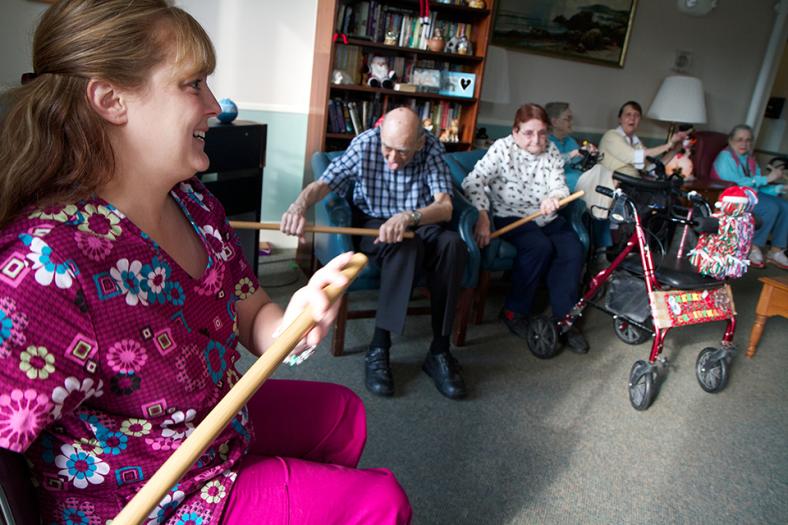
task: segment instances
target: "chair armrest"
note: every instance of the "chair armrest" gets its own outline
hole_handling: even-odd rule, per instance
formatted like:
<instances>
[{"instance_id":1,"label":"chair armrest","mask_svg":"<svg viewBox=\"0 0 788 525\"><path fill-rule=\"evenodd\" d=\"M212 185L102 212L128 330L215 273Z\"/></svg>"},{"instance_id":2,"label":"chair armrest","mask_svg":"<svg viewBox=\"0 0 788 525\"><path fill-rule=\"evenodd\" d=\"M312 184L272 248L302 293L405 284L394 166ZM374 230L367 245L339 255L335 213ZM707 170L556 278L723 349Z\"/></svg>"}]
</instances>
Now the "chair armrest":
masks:
<instances>
[{"instance_id":1,"label":"chair armrest","mask_svg":"<svg viewBox=\"0 0 788 525\"><path fill-rule=\"evenodd\" d=\"M590 243L590 236L583 220L583 215L586 211L586 207L585 202L579 199L570 203L558 212L559 214L565 218L570 224L579 238L583 246L586 253L588 252Z\"/></svg>"},{"instance_id":2,"label":"chair armrest","mask_svg":"<svg viewBox=\"0 0 788 525\"><path fill-rule=\"evenodd\" d=\"M464 275L461 284L462 288L475 288L478 282L481 254L478 246L474 238L474 229L478 218L479 212L462 194L455 191L452 201L453 206L452 217L450 224L451 229L457 231L460 237L466 245L468 256Z\"/></svg>"}]
</instances>

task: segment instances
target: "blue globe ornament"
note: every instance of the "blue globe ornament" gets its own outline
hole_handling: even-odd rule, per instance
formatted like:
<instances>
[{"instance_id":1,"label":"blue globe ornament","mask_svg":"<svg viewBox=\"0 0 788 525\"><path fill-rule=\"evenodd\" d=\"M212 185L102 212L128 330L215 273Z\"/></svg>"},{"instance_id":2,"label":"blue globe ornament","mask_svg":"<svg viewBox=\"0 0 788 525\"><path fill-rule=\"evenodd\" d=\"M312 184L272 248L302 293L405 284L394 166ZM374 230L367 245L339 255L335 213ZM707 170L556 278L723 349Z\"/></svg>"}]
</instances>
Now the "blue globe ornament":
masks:
<instances>
[{"instance_id":1,"label":"blue globe ornament","mask_svg":"<svg viewBox=\"0 0 788 525\"><path fill-rule=\"evenodd\" d=\"M236 118L238 114L238 110L237 106L231 99L227 98L222 98L219 102L221 108L221 112L217 116L218 120L223 123L228 123L232 122Z\"/></svg>"}]
</instances>

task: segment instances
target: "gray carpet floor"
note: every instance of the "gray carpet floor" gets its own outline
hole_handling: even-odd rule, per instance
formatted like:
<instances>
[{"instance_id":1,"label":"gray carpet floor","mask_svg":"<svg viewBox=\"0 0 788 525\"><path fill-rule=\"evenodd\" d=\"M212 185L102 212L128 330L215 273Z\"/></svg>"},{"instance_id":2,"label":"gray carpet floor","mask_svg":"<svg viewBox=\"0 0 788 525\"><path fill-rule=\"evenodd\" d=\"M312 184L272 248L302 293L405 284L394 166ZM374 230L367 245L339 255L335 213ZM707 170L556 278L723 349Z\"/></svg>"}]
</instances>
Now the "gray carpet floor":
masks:
<instances>
[{"instance_id":1,"label":"gray carpet floor","mask_svg":"<svg viewBox=\"0 0 788 525\"><path fill-rule=\"evenodd\" d=\"M373 330L373 320L349 320L345 355L336 359L329 354L327 339L315 356L296 368L280 367L275 377L330 381L348 386L364 399L368 416L368 441L360 467L387 467L394 472L411 499L416 524L645 523L788 523L788 343L788 320L778 317L769 319L755 359L744 358L760 287L757 277L782 274L780 269L753 270L733 286L739 317L735 341L740 351L732 363L729 386L719 394L706 394L695 379L694 362L701 348L718 345L725 323L713 323L673 330L668 336L664 353L672 363L653 406L645 412L636 412L629 404L626 381L633 362L648 357L650 343L630 347L615 337L611 318L590 308L582 326L592 348L587 356L563 352L551 360L540 360L531 355L523 341L510 334L495 317L503 301L505 285L493 287L484 324L470 326L467 345L455 350L471 392L468 399L454 402L442 397L420 367L431 337L428 316L410 317L405 335L394 338L391 358L397 393L393 399L378 398L367 393L363 384L363 355ZM260 282L281 305L304 278L284 254L264 259ZM375 295L354 294L350 305L374 305Z\"/></svg>"}]
</instances>

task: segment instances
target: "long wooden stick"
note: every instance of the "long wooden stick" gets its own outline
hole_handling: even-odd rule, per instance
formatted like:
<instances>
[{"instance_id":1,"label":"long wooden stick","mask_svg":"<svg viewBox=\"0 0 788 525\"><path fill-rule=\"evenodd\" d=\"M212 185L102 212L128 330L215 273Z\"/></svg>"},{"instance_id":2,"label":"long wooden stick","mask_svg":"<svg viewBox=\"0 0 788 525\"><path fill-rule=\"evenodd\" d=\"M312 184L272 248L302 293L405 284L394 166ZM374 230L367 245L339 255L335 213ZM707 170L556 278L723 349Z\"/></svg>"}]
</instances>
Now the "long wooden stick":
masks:
<instances>
[{"instance_id":1,"label":"long wooden stick","mask_svg":"<svg viewBox=\"0 0 788 525\"><path fill-rule=\"evenodd\" d=\"M528 222L529 222L542 215L541 211L531 214L505 226L499 230L497 230L490 235L490 238L496 238ZM578 191L560 200L559 203L559 208L563 207L567 204L583 196L585 191Z\"/></svg>"},{"instance_id":2,"label":"long wooden stick","mask_svg":"<svg viewBox=\"0 0 788 525\"><path fill-rule=\"evenodd\" d=\"M340 227L313 225L307 225L303 228L305 232L323 233L333 233L376 237L380 234L378 229L370 228ZM230 225L235 229L280 230L280 223L266 223L247 221L230 221ZM407 231L403 233L403 238L413 238L415 233Z\"/></svg>"},{"instance_id":3,"label":"long wooden stick","mask_svg":"<svg viewBox=\"0 0 788 525\"><path fill-rule=\"evenodd\" d=\"M160 467L156 472L113 520L114 525L136 525L142 522L167 493L187 471L242 408L303 337L315 324L309 305L284 331L209 413L190 435ZM367 262L367 257L357 252L342 272L352 282ZM323 290L333 304L346 289L346 287L328 286Z\"/></svg>"}]
</instances>

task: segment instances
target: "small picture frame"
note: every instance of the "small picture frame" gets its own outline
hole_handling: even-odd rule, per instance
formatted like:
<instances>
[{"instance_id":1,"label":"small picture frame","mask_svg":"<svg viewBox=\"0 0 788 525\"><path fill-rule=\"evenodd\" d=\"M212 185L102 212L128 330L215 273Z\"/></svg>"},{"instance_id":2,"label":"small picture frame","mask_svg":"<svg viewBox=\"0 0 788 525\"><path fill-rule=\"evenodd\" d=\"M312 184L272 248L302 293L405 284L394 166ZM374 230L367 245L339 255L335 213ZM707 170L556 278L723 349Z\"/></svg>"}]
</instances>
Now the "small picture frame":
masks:
<instances>
[{"instance_id":1,"label":"small picture frame","mask_svg":"<svg viewBox=\"0 0 788 525\"><path fill-rule=\"evenodd\" d=\"M411 83L416 85L420 91L439 91L441 87L441 74L440 70L423 68L414 68L412 74Z\"/></svg>"},{"instance_id":2,"label":"small picture frame","mask_svg":"<svg viewBox=\"0 0 788 525\"><path fill-rule=\"evenodd\" d=\"M441 86L439 93L440 95L461 97L466 98L473 98L475 90L475 85L476 75L473 73L469 73L454 71L442 71Z\"/></svg>"}]
</instances>

